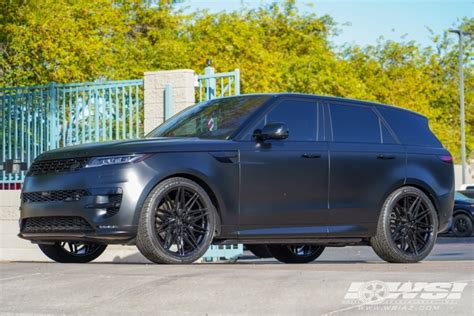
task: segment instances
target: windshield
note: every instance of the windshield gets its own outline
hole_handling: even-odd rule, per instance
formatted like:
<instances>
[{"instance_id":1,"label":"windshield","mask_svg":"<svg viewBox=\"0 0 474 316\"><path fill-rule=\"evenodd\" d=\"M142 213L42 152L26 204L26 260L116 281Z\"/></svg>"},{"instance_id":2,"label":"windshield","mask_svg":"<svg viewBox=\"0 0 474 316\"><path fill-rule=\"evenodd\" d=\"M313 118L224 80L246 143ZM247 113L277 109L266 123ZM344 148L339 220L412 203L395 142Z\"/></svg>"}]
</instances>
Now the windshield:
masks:
<instances>
[{"instance_id":1,"label":"windshield","mask_svg":"<svg viewBox=\"0 0 474 316\"><path fill-rule=\"evenodd\" d=\"M455 200L461 200L470 201L471 199L465 195L459 192L455 192Z\"/></svg>"},{"instance_id":2,"label":"windshield","mask_svg":"<svg viewBox=\"0 0 474 316\"><path fill-rule=\"evenodd\" d=\"M246 96L217 99L197 104L177 114L149 133L146 137L192 137L212 139L228 139L255 110L271 97L261 94L260 96Z\"/></svg>"}]
</instances>

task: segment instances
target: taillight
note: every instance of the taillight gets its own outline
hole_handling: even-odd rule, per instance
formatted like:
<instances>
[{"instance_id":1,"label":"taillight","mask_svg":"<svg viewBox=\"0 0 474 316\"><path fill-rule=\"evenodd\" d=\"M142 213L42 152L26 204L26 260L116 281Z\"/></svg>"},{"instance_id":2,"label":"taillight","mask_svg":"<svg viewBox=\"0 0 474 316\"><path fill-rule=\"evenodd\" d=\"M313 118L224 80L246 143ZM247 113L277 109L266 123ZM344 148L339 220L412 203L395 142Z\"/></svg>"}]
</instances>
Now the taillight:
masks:
<instances>
[{"instance_id":1,"label":"taillight","mask_svg":"<svg viewBox=\"0 0 474 316\"><path fill-rule=\"evenodd\" d=\"M451 155L440 155L442 156L438 156L440 160L446 163L450 163L451 164L453 163L453 159Z\"/></svg>"}]
</instances>

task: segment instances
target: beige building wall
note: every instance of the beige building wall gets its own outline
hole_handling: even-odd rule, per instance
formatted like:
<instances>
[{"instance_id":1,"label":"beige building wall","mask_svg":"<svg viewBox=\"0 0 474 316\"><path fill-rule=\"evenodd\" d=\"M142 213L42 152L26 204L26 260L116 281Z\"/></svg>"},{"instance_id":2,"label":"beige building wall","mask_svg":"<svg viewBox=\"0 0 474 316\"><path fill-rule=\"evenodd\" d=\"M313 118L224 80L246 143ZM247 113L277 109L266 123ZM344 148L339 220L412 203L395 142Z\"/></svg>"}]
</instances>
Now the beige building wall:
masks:
<instances>
[{"instance_id":1,"label":"beige building wall","mask_svg":"<svg viewBox=\"0 0 474 316\"><path fill-rule=\"evenodd\" d=\"M172 116L195 103L195 87L194 89L195 74L193 70L185 69L180 70L157 71L145 72L144 77L144 108L145 112L144 121L144 130L145 135L164 121L165 111L165 88L167 84L171 85L173 93L172 98L173 109Z\"/></svg>"}]
</instances>

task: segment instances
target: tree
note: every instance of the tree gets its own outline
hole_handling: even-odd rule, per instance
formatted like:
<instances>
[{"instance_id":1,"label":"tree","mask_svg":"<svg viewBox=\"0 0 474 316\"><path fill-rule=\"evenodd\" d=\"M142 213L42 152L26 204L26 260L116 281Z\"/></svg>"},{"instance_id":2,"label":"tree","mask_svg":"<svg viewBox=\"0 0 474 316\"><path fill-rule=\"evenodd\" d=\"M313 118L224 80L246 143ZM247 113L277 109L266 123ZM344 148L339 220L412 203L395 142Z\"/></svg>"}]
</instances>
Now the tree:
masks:
<instances>
[{"instance_id":1,"label":"tree","mask_svg":"<svg viewBox=\"0 0 474 316\"><path fill-rule=\"evenodd\" d=\"M294 0L249 10L214 13L200 11L188 14L175 9L170 0L163 1L157 6L147 5L147 1L135 0L40 0L34 1L11 0L0 2L0 86L45 84L53 81L65 83L107 79L111 80L141 78L144 71L164 69L190 68L200 73L210 57L218 72L241 68L241 89L243 93L285 91L311 93L355 98L397 105L426 115L434 132L458 160L459 154L459 114L457 80L457 42L445 34L433 35L433 47L424 48L413 42L398 42L381 40L367 47L347 46L342 49L330 45L329 37L337 32L337 26L331 17L298 13ZM473 48L472 36L466 39L465 87L467 151L471 153L474 149L473 69L469 54ZM474 29L474 18L465 18L459 26L472 33Z\"/></svg>"}]
</instances>

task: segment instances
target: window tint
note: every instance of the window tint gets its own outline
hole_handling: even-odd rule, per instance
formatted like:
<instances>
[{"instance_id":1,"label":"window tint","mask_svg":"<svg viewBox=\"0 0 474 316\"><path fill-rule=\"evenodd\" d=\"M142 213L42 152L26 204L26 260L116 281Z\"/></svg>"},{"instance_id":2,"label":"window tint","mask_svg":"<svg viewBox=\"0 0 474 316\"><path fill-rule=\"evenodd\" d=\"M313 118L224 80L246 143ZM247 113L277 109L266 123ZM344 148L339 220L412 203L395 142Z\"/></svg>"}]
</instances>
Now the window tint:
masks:
<instances>
[{"instance_id":1,"label":"window tint","mask_svg":"<svg viewBox=\"0 0 474 316\"><path fill-rule=\"evenodd\" d=\"M280 122L286 124L289 130L289 134L288 141L315 141L317 133L318 106L316 101L290 100L284 100L270 110L257 125L256 128L262 129L261 128L268 123Z\"/></svg>"},{"instance_id":2,"label":"window tint","mask_svg":"<svg viewBox=\"0 0 474 316\"><path fill-rule=\"evenodd\" d=\"M336 104L330 104L330 110L332 122L333 138L334 142L354 142L377 143L381 143L381 136L380 132L379 119L370 107Z\"/></svg>"},{"instance_id":3,"label":"window tint","mask_svg":"<svg viewBox=\"0 0 474 316\"><path fill-rule=\"evenodd\" d=\"M412 145L443 147L439 141L433 134L429 128L428 121L425 117L406 111L384 107L380 107L379 110L382 114L387 122L403 144Z\"/></svg>"},{"instance_id":4,"label":"window tint","mask_svg":"<svg viewBox=\"0 0 474 316\"><path fill-rule=\"evenodd\" d=\"M382 139L381 139L383 144L397 144L397 143L389 131L381 120L379 118L379 122L381 130L382 135Z\"/></svg>"},{"instance_id":5,"label":"window tint","mask_svg":"<svg viewBox=\"0 0 474 316\"><path fill-rule=\"evenodd\" d=\"M213 139L228 139L245 121L253 112L271 97L263 95L261 96L246 96L217 99L201 103L195 106L188 108L171 118L147 135L147 137L193 137Z\"/></svg>"}]
</instances>

